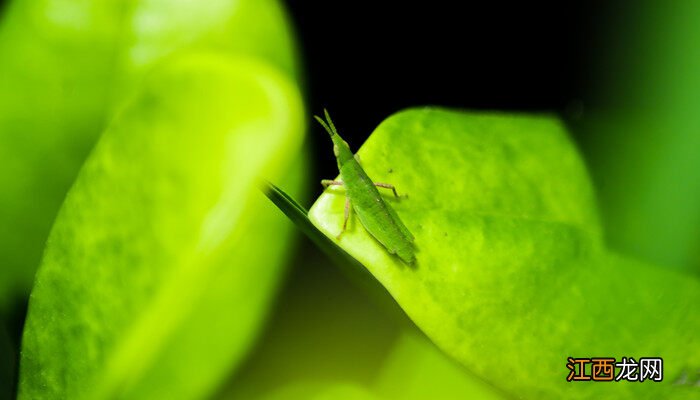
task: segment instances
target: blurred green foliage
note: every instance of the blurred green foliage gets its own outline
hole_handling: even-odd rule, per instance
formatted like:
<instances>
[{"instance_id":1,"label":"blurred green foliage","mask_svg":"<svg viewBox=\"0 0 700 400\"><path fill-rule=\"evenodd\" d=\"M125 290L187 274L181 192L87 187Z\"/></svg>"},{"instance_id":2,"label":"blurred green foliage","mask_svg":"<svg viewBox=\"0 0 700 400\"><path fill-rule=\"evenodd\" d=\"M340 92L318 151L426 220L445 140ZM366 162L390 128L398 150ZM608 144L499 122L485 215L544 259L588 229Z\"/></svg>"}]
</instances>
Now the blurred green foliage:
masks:
<instances>
[{"instance_id":1,"label":"blurred green foliage","mask_svg":"<svg viewBox=\"0 0 700 400\"><path fill-rule=\"evenodd\" d=\"M0 314L15 301L28 294L53 219L80 166L107 123L132 92L138 89L143 76L157 63L172 54L194 51L211 51L229 54L247 54L268 62L294 78L298 75L295 47L286 16L276 0L259 0L195 2L181 0L164 2L152 1L135 2L122 0L92 1L42 0L15 0L7 4L0 23L0 173L0 239Z\"/></svg>"},{"instance_id":2,"label":"blurred green foliage","mask_svg":"<svg viewBox=\"0 0 700 400\"><path fill-rule=\"evenodd\" d=\"M292 398L306 399L329 395L341 391L350 398L365 399L422 399L431 398L454 399L465 397L483 399L500 398L484 383L464 370L462 366L450 359L415 328L405 315L391 312L384 305L366 297L366 288L351 283L346 274L330 265L331 261L307 246L298 255L295 269L280 297L278 307L266 331L252 356L236 374L218 398L229 400L245 399Z\"/></svg>"},{"instance_id":3,"label":"blurred green foliage","mask_svg":"<svg viewBox=\"0 0 700 400\"><path fill-rule=\"evenodd\" d=\"M342 383L368 388L373 384L393 346L405 321L386 314L377 304L367 297L363 288L351 283L332 261L318 252L310 243L306 243L294 259L295 266L279 298L274 314L251 356L235 375L218 398L229 400L259 399L290 391L297 391L309 393L323 391L330 386Z\"/></svg>"},{"instance_id":4,"label":"blurred green foliage","mask_svg":"<svg viewBox=\"0 0 700 400\"><path fill-rule=\"evenodd\" d=\"M434 398L447 399L470 398L485 400L503 399L507 397L477 377L469 373L460 365L440 351L428 338L413 330L405 330L396 341L379 374L374 385L376 391L385 399L417 400Z\"/></svg>"},{"instance_id":5,"label":"blurred green foliage","mask_svg":"<svg viewBox=\"0 0 700 400\"><path fill-rule=\"evenodd\" d=\"M80 378L81 397L99 396L96 385L105 392L131 390L143 396L154 390L164 393L163 380L181 382L180 386L165 386L184 398L198 397L216 387L220 379L245 353L266 312L285 263L288 229L252 183L261 174L270 173L297 194L303 182L304 161L293 161L303 129L303 113L295 81L300 77L294 40L284 9L274 0L198 2L17 0L4 5L0 27L0 194L0 318L3 350L0 378L3 395L12 392L19 338L13 337L21 324L24 306L54 218L87 155L107 125L111 126L101 150L92 155L93 171L88 166L63 214L89 218L81 221L71 220L52 237L63 244L49 246L44 277L51 284L36 286L25 336L22 373L24 397L68 397ZM178 273L180 285L197 262L195 256L175 262L177 246L206 260L200 282L174 296ZM236 215L244 211L258 215L258 225L241 234L244 225ZM146 351L143 331L151 324L157 345ZM287 148L282 156L275 144L263 149L256 145L266 137ZM200 196L219 192L221 207L205 203ZM247 273L255 275L257 287L240 286ZM167 301L188 303L160 314ZM190 342L206 339L211 346L203 350ZM133 369L124 363L143 359L143 367ZM260 241L280 237L261 251ZM220 313L221 302L228 303L231 314ZM210 255L205 258L194 245L206 247ZM178 214L189 207L194 211L188 216ZM230 294L232 280L240 288ZM225 270L222 262L236 265ZM97 357L106 364L92 364Z\"/></svg>"},{"instance_id":6,"label":"blurred green foliage","mask_svg":"<svg viewBox=\"0 0 700 400\"><path fill-rule=\"evenodd\" d=\"M700 329L700 283L695 279L621 258L603 248L592 187L582 162L562 125L554 117L473 113L429 108L403 111L388 118L373 133L358 152L369 176L378 181L390 182L409 197L393 204L416 238L417 266L407 266L390 254L355 221L338 244L358 260L387 288L408 315L436 344L477 376L511 395L526 398L635 398L641 396L683 399L699 390L671 384L683 373L700 367L700 341L696 334ZM665 360L665 382L652 385L628 384L566 383L566 356L621 357L660 356ZM342 224L344 203L342 189L330 188L319 198L309 212L309 219L329 237L336 237Z\"/></svg>"},{"instance_id":7,"label":"blurred green foliage","mask_svg":"<svg viewBox=\"0 0 700 400\"><path fill-rule=\"evenodd\" d=\"M262 400L382 400L373 394L367 389L355 384L342 382L322 384L302 382L281 389L262 398Z\"/></svg>"},{"instance_id":8,"label":"blurred green foliage","mask_svg":"<svg viewBox=\"0 0 700 400\"><path fill-rule=\"evenodd\" d=\"M700 182L700 47L697 42L700 35L700 2L689 0L670 2L640 1L623 13L602 32L593 67L598 71L592 80L593 100L582 121L575 123L596 184L606 228L607 240L613 248L664 266L700 274Z\"/></svg>"},{"instance_id":9,"label":"blurred green foliage","mask_svg":"<svg viewBox=\"0 0 700 400\"><path fill-rule=\"evenodd\" d=\"M258 190L259 175L280 179L287 173L291 189L298 195L303 169L289 169L300 148L304 125L300 95L292 84L268 66L248 60L203 54L191 54L171 60L156 70L133 101L116 117L91 154L68 195L55 224L33 290L24 334L20 376L20 398L198 398L206 396L245 354L263 318L287 255L289 225Z\"/></svg>"},{"instance_id":10,"label":"blurred green foliage","mask_svg":"<svg viewBox=\"0 0 700 400\"><path fill-rule=\"evenodd\" d=\"M231 383L216 396L225 399L276 398L354 399L647 397L684 399L699 395L696 387L671 385L675 378L700 367L699 319L700 287L697 279L617 256L601 242L604 234L612 248L684 270L700 271L700 122L695 111L700 102L700 55L697 51L699 5L685 0L656 11L645 2L621 47L638 52L641 64L612 72L613 112L585 116L582 143L599 192L604 223L601 227L588 173L556 117L464 113L438 109L408 110L386 120L361 149L362 164L374 179L394 183L408 199L389 200L418 239L418 265L412 269L389 255L353 220L340 245L366 266L429 338L394 314L375 309L364 292L348 288L342 278L323 272L328 262L308 247L296 260L297 270L265 335L258 336L290 252L290 225L257 190L260 175L282 185L293 197L301 196L308 168L298 151L304 131L295 45L284 10L273 0L199 2L14 0L0 16L0 319L22 309L54 219L64 199L34 288L24 338L21 372L21 398L199 398L212 396L228 377ZM565 383L567 356L662 356L667 364L662 385ZM343 197L337 188L321 195L310 216L333 239L341 227ZM12 392L18 341L13 328L0 326L0 394ZM257 350L245 361L258 337Z\"/></svg>"}]
</instances>

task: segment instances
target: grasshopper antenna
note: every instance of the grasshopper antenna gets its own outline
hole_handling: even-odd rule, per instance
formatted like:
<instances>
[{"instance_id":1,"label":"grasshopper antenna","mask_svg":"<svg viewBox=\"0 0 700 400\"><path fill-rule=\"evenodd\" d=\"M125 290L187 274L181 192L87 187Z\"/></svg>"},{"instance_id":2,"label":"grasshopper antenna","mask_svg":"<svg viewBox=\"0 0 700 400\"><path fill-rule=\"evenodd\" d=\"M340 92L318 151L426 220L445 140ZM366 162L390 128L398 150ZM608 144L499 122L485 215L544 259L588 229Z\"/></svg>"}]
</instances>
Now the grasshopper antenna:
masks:
<instances>
[{"instance_id":1,"label":"grasshopper antenna","mask_svg":"<svg viewBox=\"0 0 700 400\"><path fill-rule=\"evenodd\" d=\"M328 111L324 107L324 114L326 118L326 120L333 133L337 135L338 134L335 126L330 116Z\"/></svg>"},{"instance_id":2,"label":"grasshopper antenna","mask_svg":"<svg viewBox=\"0 0 700 400\"><path fill-rule=\"evenodd\" d=\"M330 127L321 117L314 115L314 117L323 127L329 134L331 137L335 134L335 130L330 128Z\"/></svg>"}]
</instances>

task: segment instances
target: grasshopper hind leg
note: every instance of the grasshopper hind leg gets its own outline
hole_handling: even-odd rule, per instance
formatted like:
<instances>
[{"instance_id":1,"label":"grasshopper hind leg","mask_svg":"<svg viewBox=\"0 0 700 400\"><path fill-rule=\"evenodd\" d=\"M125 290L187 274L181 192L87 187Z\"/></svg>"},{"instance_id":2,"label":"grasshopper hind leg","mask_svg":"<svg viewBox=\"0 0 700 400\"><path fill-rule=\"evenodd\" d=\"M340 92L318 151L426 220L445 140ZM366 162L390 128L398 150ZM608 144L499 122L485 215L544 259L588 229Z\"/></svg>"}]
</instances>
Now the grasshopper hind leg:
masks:
<instances>
[{"instance_id":1,"label":"grasshopper hind leg","mask_svg":"<svg viewBox=\"0 0 700 400\"><path fill-rule=\"evenodd\" d=\"M386 183L377 182L373 182L374 186L388 189L392 190L393 193L396 198L400 197L398 194L396 189L394 185Z\"/></svg>"}]
</instances>

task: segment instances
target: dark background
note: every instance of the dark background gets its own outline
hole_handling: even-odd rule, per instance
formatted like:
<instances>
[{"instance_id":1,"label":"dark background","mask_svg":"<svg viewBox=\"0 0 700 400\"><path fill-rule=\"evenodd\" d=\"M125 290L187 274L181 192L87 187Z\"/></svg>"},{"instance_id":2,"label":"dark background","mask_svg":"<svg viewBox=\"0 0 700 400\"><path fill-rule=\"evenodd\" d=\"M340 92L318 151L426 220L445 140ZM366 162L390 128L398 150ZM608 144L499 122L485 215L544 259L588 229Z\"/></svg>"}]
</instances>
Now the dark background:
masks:
<instances>
[{"instance_id":1,"label":"dark background","mask_svg":"<svg viewBox=\"0 0 700 400\"><path fill-rule=\"evenodd\" d=\"M366 1L313 3L305 0L287 0L287 4L299 39L306 75L308 111L317 114L328 107L340 132L355 151L384 118L406 106L435 105L473 109L555 112L565 117L578 112L586 105L593 64L590 59L599 54L598 37L616 12L612 3L602 6L586 1L563 2L553 5L446 2L439 1L395 4L391 2ZM322 131L314 127L310 133L319 176L333 177L336 172L330 145Z\"/></svg>"},{"instance_id":2,"label":"dark background","mask_svg":"<svg viewBox=\"0 0 700 400\"><path fill-rule=\"evenodd\" d=\"M398 110L411 106L434 105L473 109L556 112L566 118L581 111L589 103L591 80L600 77L598 60L605 55L604 47L615 38L609 37L610 27L635 8L622 1L597 2L581 0L534 4L519 2L454 2L438 0L414 3L385 1L319 2L304 0L285 0L298 39L304 70L308 112L317 114L327 107L344 137L355 151L382 120ZM335 161L322 132L315 128L309 135L319 172L323 176L334 175ZM7 1L0 0L0 14Z\"/></svg>"}]
</instances>

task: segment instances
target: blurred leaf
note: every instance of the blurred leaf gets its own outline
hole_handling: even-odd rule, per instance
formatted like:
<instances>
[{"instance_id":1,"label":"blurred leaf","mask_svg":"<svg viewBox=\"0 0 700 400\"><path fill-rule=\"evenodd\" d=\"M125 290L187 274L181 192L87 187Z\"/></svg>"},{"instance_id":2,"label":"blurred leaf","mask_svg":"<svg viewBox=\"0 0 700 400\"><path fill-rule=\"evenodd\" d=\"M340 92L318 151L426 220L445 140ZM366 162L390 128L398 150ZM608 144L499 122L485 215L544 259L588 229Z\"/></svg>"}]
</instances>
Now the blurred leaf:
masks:
<instances>
[{"instance_id":1,"label":"blurred leaf","mask_svg":"<svg viewBox=\"0 0 700 400\"><path fill-rule=\"evenodd\" d=\"M363 389L362 393L385 399L420 399L495 398L489 387L469 373L460 365L449 359L411 325L389 317L358 288L351 285L337 269L328 267L329 260L311 246L298 255L291 277L278 301L277 309L260 343L250 359L235 376L219 399L240 399L297 398L308 399L326 392L337 386L350 386Z\"/></svg>"},{"instance_id":2,"label":"blurred leaf","mask_svg":"<svg viewBox=\"0 0 700 400\"><path fill-rule=\"evenodd\" d=\"M305 242L293 263L294 267L284 288L279 297L271 319L251 356L235 375L218 398L230 400L251 400L264 398L278 392L283 393L287 387L312 386L322 389L343 382L369 388L378 374L387 355L391 350L403 320L395 320L365 294L363 287L359 287L348 280L344 273L333 265L333 260L326 257L309 242Z\"/></svg>"},{"instance_id":3,"label":"blurred leaf","mask_svg":"<svg viewBox=\"0 0 700 400\"><path fill-rule=\"evenodd\" d=\"M59 207L85 158L115 110L121 109L125 98L138 88L143 77L159 61L178 51L214 51L224 53L252 55L267 62L294 77L297 73L295 49L286 16L276 0L256 0L192 2L183 0L134 2L123 0L90 1L48 0L41 1L15 0L6 5L0 24L0 172L0 311L28 293L50 228Z\"/></svg>"},{"instance_id":4,"label":"blurred leaf","mask_svg":"<svg viewBox=\"0 0 700 400\"><path fill-rule=\"evenodd\" d=\"M339 244L360 262L385 286L414 322L443 350L461 362L470 371L505 392L523 398L618 398L644 396L687 398L690 388L671 386L671 381L687 368L700 368L699 315L700 283L696 280L608 255L602 247L593 193L586 171L564 128L555 118L519 115L483 114L426 108L404 111L389 118L379 126L359 151L364 168L375 181L390 182L410 197L391 203L416 238L417 264L411 268L389 254L354 219ZM660 356L666 359L664 383L646 384L567 383L566 357ZM308 212L312 222L331 238L337 236L343 220L343 189L328 189Z\"/></svg>"},{"instance_id":5,"label":"blurred leaf","mask_svg":"<svg viewBox=\"0 0 700 400\"><path fill-rule=\"evenodd\" d=\"M284 173L289 173L289 188L299 189L302 170L290 167L301 144L303 130L302 105L295 87L271 68L251 60L202 54L172 59L151 75L143 90L110 125L83 167L60 212L49 239L30 302L20 366L20 398L162 398L177 399L200 398L212 392L227 372L241 360L258 330L279 277L289 243L288 225L258 190L260 176L281 181Z\"/></svg>"},{"instance_id":6,"label":"blurred leaf","mask_svg":"<svg viewBox=\"0 0 700 400\"><path fill-rule=\"evenodd\" d=\"M462 366L450 359L425 337L417 332L410 330L405 330L395 343L392 351L386 359L374 386L374 392L380 394L387 399L417 400L430 399L453 399L470 398L484 400L495 400L504 398L491 387L465 370Z\"/></svg>"},{"instance_id":7,"label":"blurred leaf","mask_svg":"<svg viewBox=\"0 0 700 400\"><path fill-rule=\"evenodd\" d=\"M673 269L700 272L700 265L692 258L700 245L700 183L700 135L700 119L697 127L682 126L682 119L678 118L672 121L661 118L657 113L643 115L627 114L599 113L589 116L579 128L588 132L584 141L584 148L590 160L592 173L600 189L601 209L604 215L607 241L610 247L630 255Z\"/></svg>"},{"instance_id":8,"label":"blurred leaf","mask_svg":"<svg viewBox=\"0 0 700 400\"><path fill-rule=\"evenodd\" d=\"M679 0L660 7L657 1L642 1L619 15L606 32L598 32L603 39L594 58L600 72L591 80L595 85L595 96L583 121L577 128L582 132L581 141L600 195L601 210L605 220L607 240L612 248L667 267L700 273L700 263L693 257L700 249L700 112L700 46L697 39L700 35L700 2L689 0Z\"/></svg>"},{"instance_id":9,"label":"blurred leaf","mask_svg":"<svg viewBox=\"0 0 700 400\"><path fill-rule=\"evenodd\" d=\"M377 397L368 390L356 384L339 382L335 383L302 382L289 385L261 398L264 400L381 400Z\"/></svg>"}]
</instances>

